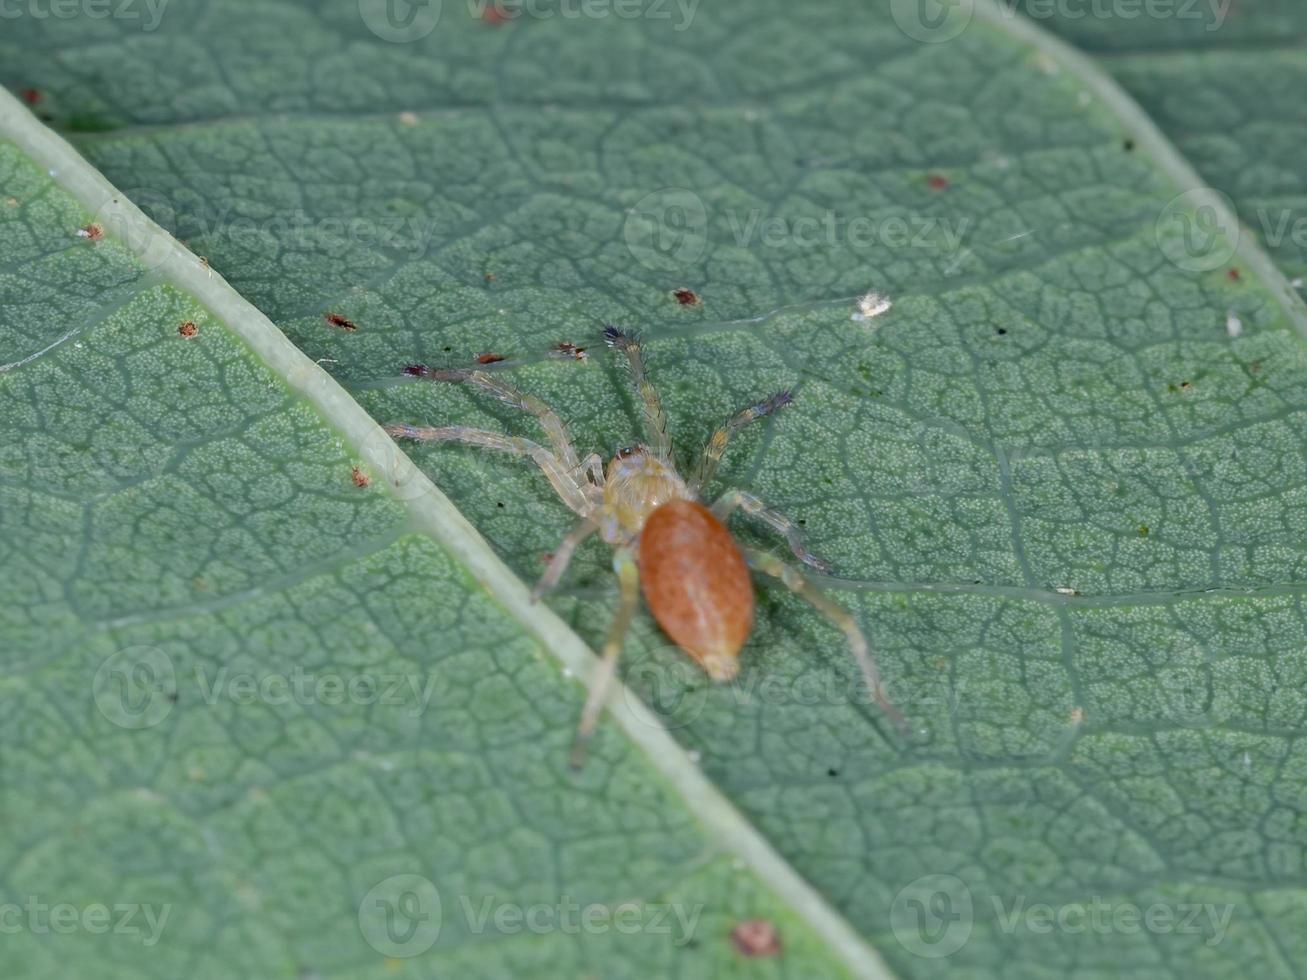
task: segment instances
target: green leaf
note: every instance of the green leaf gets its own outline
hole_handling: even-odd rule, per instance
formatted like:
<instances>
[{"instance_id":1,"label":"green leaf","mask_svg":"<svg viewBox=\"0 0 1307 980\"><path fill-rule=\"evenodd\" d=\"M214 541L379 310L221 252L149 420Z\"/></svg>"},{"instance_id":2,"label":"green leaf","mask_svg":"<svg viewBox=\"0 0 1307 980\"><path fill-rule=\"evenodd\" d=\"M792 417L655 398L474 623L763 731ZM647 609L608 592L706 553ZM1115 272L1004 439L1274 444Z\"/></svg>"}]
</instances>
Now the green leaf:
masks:
<instances>
[{"instance_id":1,"label":"green leaf","mask_svg":"<svg viewBox=\"0 0 1307 980\"><path fill-rule=\"evenodd\" d=\"M579 894L712 903L718 916L688 951L646 935L442 938L412 970L718 974L746 964L725 937L740 918L778 918L786 951L770 968L807 975L879 969L865 940L902 975L1289 975L1304 954L1302 688L1304 308L1253 235L1232 241L1230 214L1153 122L1096 66L1009 12L978 1L971 19L914 20L915 3L703 4L681 31L676 17L569 16L550 5L496 27L451 1L430 34L391 43L375 6L218 2L169 11L153 32L119 21L17 19L0 44L0 79L43 94L37 109L112 181L217 272L121 222L94 250L61 223L55 250L33 233L32 256L102 257L125 241L162 281L208 307L253 353L231 346L249 384L225 379L198 439L131 401L215 397L141 354L136 384L85 386L66 343L0 380L19 420L19 491L49 499L4 511L28 554L76 553L53 571L12 558L13 756L43 766L41 781L16 768L15 856L43 832L49 857L28 862L28 882L62 881L81 894L148 881L199 904L197 923L167 934L180 958L122 947L119 962L170 976L199 958L203 972L365 974L382 969L352 922L363 892L386 874L421 873L448 895L548 902ZM412 472L343 391L305 364L317 360L378 422L462 423L527 433L521 417L460 390L397 381L404 363L464 364L481 351L528 357L513 379L561 408L582 449L607 453L637 433L637 408L596 337L605 321L640 328L686 458L729 411L788 386L796 405L739 438L719 475L803 522L814 550L834 562L833 595L855 612L914 731L903 739L865 699L839 633L782 590L766 589L739 683L713 688L642 618L622 670L649 710L623 697L579 783L562 770L579 693L543 655L584 670L579 640L523 594L570 521L535 471L450 447L409 453L459 510ZM415 729L355 707L175 704L160 727L122 732L95 720L91 675L113 650L173 642L175 662L266 673L299 665L401 663L438 675L443 695ZM605 548L593 546L550 605L591 645L603 635L613 596ZM27 274L68 307L55 321L116 323L96 311L156 300L134 276L108 277L88 308L69 277ZM71 418L137 469L86 487ZM0 333L24 357L60 335L42 298ZM297 358L251 307L213 308L227 280L307 356ZM595 347L585 366L542 357L559 340ZM361 498L347 472L357 456L383 477ZM894 300L880 317L853 317L869 289ZM48 830L98 806L82 839ZM132 345L104 358L127 371ZM63 413L33 414L41 392ZM744 814L737 820L695 768Z\"/></svg>"},{"instance_id":2,"label":"green leaf","mask_svg":"<svg viewBox=\"0 0 1307 980\"><path fill-rule=\"evenodd\" d=\"M647 971L732 975L740 964L726 936L743 920L768 919L783 933L797 970L875 975L879 961L711 788L636 701L619 702L591 767L578 779L565 765L578 693L545 651L573 672L588 668L590 655L554 616L527 603L525 590L345 392L204 265L150 224L69 149L0 92L0 263L0 562L4 800L3 972L7 976L420 976L429 960L458 975L647 975ZM96 225L109 233L98 241L77 234Z\"/></svg>"},{"instance_id":3,"label":"green leaf","mask_svg":"<svg viewBox=\"0 0 1307 980\"><path fill-rule=\"evenodd\" d=\"M1303 90L1307 80L1307 7L1284 0L1207 0L1159 5L1154 16L1130 16L1129 5L1102 4L1097 17L1075 17L1068 6L1021 0L1018 9L1093 55L1140 104L1206 180L1232 200L1243 223L1242 232L1258 239L1302 295L1307 274L1307 180L1302 171Z\"/></svg>"}]
</instances>

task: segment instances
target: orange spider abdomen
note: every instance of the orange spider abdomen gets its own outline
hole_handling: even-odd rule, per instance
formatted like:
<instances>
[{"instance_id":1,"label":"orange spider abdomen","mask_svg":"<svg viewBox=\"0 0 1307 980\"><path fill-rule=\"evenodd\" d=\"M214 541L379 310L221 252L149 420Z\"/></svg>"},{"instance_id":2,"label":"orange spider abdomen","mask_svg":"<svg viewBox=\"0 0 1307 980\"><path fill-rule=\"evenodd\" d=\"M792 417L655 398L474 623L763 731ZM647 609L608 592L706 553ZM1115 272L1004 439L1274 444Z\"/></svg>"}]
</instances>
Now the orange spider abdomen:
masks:
<instances>
[{"instance_id":1,"label":"orange spider abdomen","mask_svg":"<svg viewBox=\"0 0 1307 980\"><path fill-rule=\"evenodd\" d=\"M738 671L738 654L753 628L754 594L748 566L727 528L704 506L692 500L676 499L659 506L647 519L640 534L639 566L644 596L653 615L666 634L697 661L715 681L731 680Z\"/></svg>"}]
</instances>

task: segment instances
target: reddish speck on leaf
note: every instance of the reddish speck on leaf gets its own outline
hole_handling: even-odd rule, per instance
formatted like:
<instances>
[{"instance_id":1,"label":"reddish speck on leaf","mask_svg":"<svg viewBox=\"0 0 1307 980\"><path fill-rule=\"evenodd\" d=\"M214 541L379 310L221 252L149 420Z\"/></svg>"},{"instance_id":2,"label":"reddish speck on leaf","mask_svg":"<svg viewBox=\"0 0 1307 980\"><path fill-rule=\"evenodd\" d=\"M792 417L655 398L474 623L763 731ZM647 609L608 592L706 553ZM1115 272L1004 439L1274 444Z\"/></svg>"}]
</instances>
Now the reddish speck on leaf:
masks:
<instances>
[{"instance_id":1,"label":"reddish speck on leaf","mask_svg":"<svg viewBox=\"0 0 1307 980\"><path fill-rule=\"evenodd\" d=\"M192 321L184 321L178 328L178 332L181 337L189 339L195 337L199 331L197 325Z\"/></svg>"},{"instance_id":2,"label":"reddish speck on leaf","mask_svg":"<svg viewBox=\"0 0 1307 980\"><path fill-rule=\"evenodd\" d=\"M674 291L673 295L678 302L684 306L696 306L700 305L701 301L699 297L694 291L687 288L682 288Z\"/></svg>"},{"instance_id":3,"label":"reddish speck on leaf","mask_svg":"<svg viewBox=\"0 0 1307 980\"><path fill-rule=\"evenodd\" d=\"M407 364L404 369L404 374L408 376L419 377L425 377L430 369L425 364Z\"/></svg>"},{"instance_id":4,"label":"reddish speck on leaf","mask_svg":"<svg viewBox=\"0 0 1307 980\"><path fill-rule=\"evenodd\" d=\"M935 190L942 190L947 189L950 185L949 180L944 176L940 174L930 174L927 179L928 186Z\"/></svg>"},{"instance_id":5,"label":"reddish speck on leaf","mask_svg":"<svg viewBox=\"0 0 1307 980\"><path fill-rule=\"evenodd\" d=\"M1236 267L1231 267L1226 274L1228 279L1233 282L1241 281L1241 271Z\"/></svg>"},{"instance_id":6,"label":"reddish speck on leaf","mask_svg":"<svg viewBox=\"0 0 1307 980\"><path fill-rule=\"evenodd\" d=\"M77 237L94 242L101 240L104 236L104 230L102 226L97 223L92 223L77 231Z\"/></svg>"},{"instance_id":7,"label":"reddish speck on leaf","mask_svg":"<svg viewBox=\"0 0 1307 980\"><path fill-rule=\"evenodd\" d=\"M740 923L731 931L730 938L737 952L746 957L752 958L775 957L781 952L782 946L774 923L766 920L751 920Z\"/></svg>"},{"instance_id":8,"label":"reddish speck on leaf","mask_svg":"<svg viewBox=\"0 0 1307 980\"><path fill-rule=\"evenodd\" d=\"M354 485L359 488L366 488L370 486L372 481L371 477L356 465L352 467L351 474Z\"/></svg>"},{"instance_id":9,"label":"reddish speck on leaf","mask_svg":"<svg viewBox=\"0 0 1307 980\"><path fill-rule=\"evenodd\" d=\"M475 357L478 364L486 365L500 362L505 360L505 356L501 354L493 352L482 352Z\"/></svg>"},{"instance_id":10,"label":"reddish speck on leaf","mask_svg":"<svg viewBox=\"0 0 1307 980\"><path fill-rule=\"evenodd\" d=\"M560 342L553 347L552 353L560 357L580 361L584 361L588 359L588 355L586 349L577 346L570 342Z\"/></svg>"},{"instance_id":11,"label":"reddish speck on leaf","mask_svg":"<svg viewBox=\"0 0 1307 980\"><path fill-rule=\"evenodd\" d=\"M324 314L324 318L327 323L333 326L348 332L353 332L358 329L356 324L346 317L340 314L328 312Z\"/></svg>"},{"instance_id":12,"label":"reddish speck on leaf","mask_svg":"<svg viewBox=\"0 0 1307 980\"><path fill-rule=\"evenodd\" d=\"M43 99L43 94L38 90L34 88L28 88L22 90L20 94L23 101L32 106L39 104Z\"/></svg>"}]
</instances>

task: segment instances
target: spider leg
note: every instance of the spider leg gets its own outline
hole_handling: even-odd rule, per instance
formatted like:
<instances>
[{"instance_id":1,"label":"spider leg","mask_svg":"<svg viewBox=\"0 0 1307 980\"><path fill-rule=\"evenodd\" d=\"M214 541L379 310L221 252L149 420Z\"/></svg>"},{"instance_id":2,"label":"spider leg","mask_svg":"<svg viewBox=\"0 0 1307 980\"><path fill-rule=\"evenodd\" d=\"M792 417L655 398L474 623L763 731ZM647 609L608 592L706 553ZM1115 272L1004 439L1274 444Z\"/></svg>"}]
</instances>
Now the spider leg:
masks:
<instances>
[{"instance_id":1,"label":"spider leg","mask_svg":"<svg viewBox=\"0 0 1307 980\"><path fill-rule=\"evenodd\" d=\"M606 481L603 459L598 453L591 453L584 462L584 467L590 479L591 484L596 488L602 489Z\"/></svg>"},{"instance_id":2,"label":"spider leg","mask_svg":"<svg viewBox=\"0 0 1307 980\"><path fill-rule=\"evenodd\" d=\"M576 550L587 538L598 530L598 525L591 519L585 519L573 528L554 551L546 569L531 593L531 600L535 602L555 588L569 565Z\"/></svg>"},{"instance_id":3,"label":"spider leg","mask_svg":"<svg viewBox=\"0 0 1307 980\"><path fill-rule=\"evenodd\" d=\"M570 763L573 769L580 769L584 763L587 743L594 730L610 689L616 670L616 663L624 642L625 636L637 609L639 597L639 574L635 556L629 549L621 548L614 555L614 568L618 577L620 589L619 606L610 625L600 659L589 680L589 690L573 744Z\"/></svg>"},{"instance_id":4,"label":"spider leg","mask_svg":"<svg viewBox=\"0 0 1307 980\"><path fill-rule=\"evenodd\" d=\"M613 326L606 326L604 332L604 337L607 344L625 355L631 371L631 379L643 404L644 424L650 450L661 459L670 460L671 446L667 418L658 393L646 376L641 344L638 338Z\"/></svg>"},{"instance_id":5,"label":"spider leg","mask_svg":"<svg viewBox=\"0 0 1307 980\"><path fill-rule=\"evenodd\" d=\"M562 420L552 408L540 399L523 392L509 383L480 370L431 368L424 365L409 365L405 374L430 380L452 383L465 383L490 395L514 408L528 413L535 417L544 431L556 455L570 471L578 471L582 466Z\"/></svg>"},{"instance_id":6,"label":"spider leg","mask_svg":"<svg viewBox=\"0 0 1307 980\"><path fill-rule=\"evenodd\" d=\"M692 488L698 492L710 482L731 439L743 428L753 421L766 417L792 401L792 394L788 391L781 391L758 403L741 410L722 426L715 430L702 452L692 483Z\"/></svg>"},{"instance_id":7,"label":"spider leg","mask_svg":"<svg viewBox=\"0 0 1307 980\"><path fill-rule=\"evenodd\" d=\"M911 730L902 715L887 697L878 668L861 629L850 612L828 598L808 582L800 571L773 555L752 549L743 549L747 562L756 570L781 582L792 592L808 603L844 633L850 650L862 673L864 681L879 707L906 734Z\"/></svg>"},{"instance_id":8,"label":"spider leg","mask_svg":"<svg viewBox=\"0 0 1307 980\"><path fill-rule=\"evenodd\" d=\"M782 514L766 507L762 500L750 493L736 489L726 493L713 504L711 509L716 517L724 523L731 513L738 508L763 523L785 538L792 552L801 562L817 571L825 573L830 571L829 563L810 552L804 543L802 531L794 521Z\"/></svg>"},{"instance_id":9,"label":"spider leg","mask_svg":"<svg viewBox=\"0 0 1307 980\"><path fill-rule=\"evenodd\" d=\"M567 468L547 449L527 439L464 426L426 427L399 424L386 426L385 430L393 437L411 439L424 442L454 442L477 446L481 448L529 457L540 467L559 496L570 509L584 517L590 515L594 505L589 495L577 481L574 471Z\"/></svg>"}]
</instances>

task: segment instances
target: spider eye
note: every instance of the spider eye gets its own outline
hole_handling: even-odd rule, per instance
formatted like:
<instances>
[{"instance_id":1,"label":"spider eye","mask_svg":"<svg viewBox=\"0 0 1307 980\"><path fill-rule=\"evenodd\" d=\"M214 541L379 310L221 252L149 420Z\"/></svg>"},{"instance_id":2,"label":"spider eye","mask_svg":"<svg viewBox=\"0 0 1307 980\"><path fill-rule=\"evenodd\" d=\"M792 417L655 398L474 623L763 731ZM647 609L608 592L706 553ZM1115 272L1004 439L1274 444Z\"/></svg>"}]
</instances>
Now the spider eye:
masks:
<instances>
[{"instance_id":1,"label":"spider eye","mask_svg":"<svg viewBox=\"0 0 1307 980\"><path fill-rule=\"evenodd\" d=\"M625 459L635 455L641 454L645 451L645 447L641 444L633 444L633 445L620 448L617 452L617 458L621 459Z\"/></svg>"}]
</instances>

